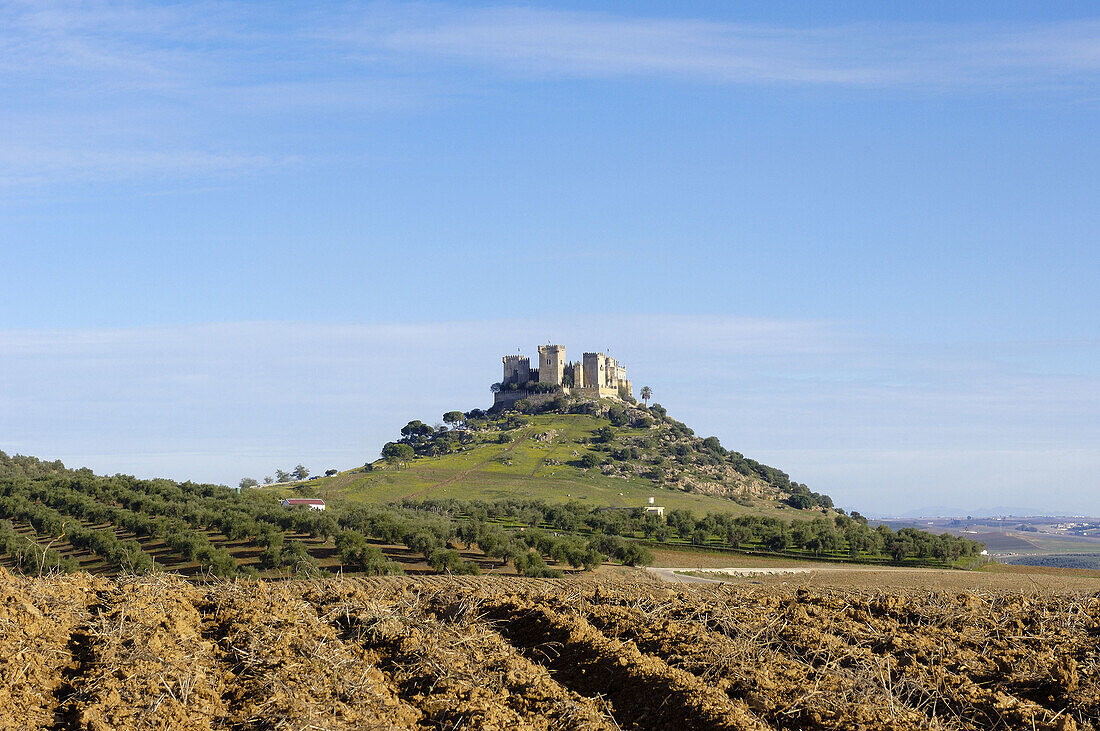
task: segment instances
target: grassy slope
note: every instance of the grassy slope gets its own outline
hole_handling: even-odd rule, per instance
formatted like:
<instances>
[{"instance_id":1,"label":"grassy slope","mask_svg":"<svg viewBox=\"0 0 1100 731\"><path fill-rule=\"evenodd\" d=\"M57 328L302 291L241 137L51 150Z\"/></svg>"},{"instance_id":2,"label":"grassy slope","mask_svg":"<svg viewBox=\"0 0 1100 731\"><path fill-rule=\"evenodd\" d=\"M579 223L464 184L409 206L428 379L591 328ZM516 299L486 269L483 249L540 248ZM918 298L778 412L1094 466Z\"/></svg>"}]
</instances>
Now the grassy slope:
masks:
<instances>
[{"instance_id":1,"label":"grassy slope","mask_svg":"<svg viewBox=\"0 0 1100 731\"><path fill-rule=\"evenodd\" d=\"M343 498L353 502L384 503L403 499L446 498L471 499L532 498L563 502L577 498L598 506L641 506L647 504L649 496L668 509L687 508L698 514L714 511L771 514L793 517L812 517L811 511L796 511L769 501L757 500L751 508L728 499L688 493L657 487L651 480L639 477L624 479L604 476L599 470L587 470L568 464L590 448L579 441L590 437L595 429L610 424L606 419L576 414L548 414L524 418L532 424L521 431L515 441L505 444L496 443L497 432L486 433L462 451L441 457L420 457L401 470L386 469L369 472L348 472L304 484L298 489L303 493L316 494L327 499ZM550 443L540 442L533 437L552 429L560 432ZM618 435L643 434L643 430L617 429ZM546 459L557 459L561 465L546 465Z\"/></svg>"}]
</instances>

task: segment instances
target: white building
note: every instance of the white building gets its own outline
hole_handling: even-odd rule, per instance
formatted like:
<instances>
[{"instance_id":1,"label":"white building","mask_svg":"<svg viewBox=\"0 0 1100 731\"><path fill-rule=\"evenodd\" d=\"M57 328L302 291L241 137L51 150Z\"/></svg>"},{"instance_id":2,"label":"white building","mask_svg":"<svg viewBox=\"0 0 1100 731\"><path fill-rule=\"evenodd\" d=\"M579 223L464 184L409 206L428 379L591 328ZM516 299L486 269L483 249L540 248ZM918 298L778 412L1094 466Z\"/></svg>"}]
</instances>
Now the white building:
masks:
<instances>
[{"instance_id":1,"label":"white building","mask_svg":"<svg viewBox=\"0 0 1100 731\"><path fill-rule=\"evenodd\" d=\"M311 510L324 511L326 506L323 500L311 498L286 498L281 503L282 506L292 508L307 508Z\"/></svg>"}]
</instances>

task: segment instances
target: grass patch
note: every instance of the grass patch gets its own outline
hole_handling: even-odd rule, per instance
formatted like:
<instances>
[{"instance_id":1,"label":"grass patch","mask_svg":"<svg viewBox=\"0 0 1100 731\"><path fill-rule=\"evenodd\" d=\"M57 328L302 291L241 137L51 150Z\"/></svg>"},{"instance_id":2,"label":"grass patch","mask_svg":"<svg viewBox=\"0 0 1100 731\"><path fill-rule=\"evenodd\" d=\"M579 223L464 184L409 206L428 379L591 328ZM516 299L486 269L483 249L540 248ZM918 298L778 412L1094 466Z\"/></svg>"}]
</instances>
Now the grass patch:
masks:
<instances>
[{"instance_id":1,"label":"grass patch","mask_svg":"<svg viewBox=\"0 0 1100 731\"><path fill-rule=\"evenodd\" d=\"M308 489L323 498L366 503L386 503L410 499L449 498L494 500L504 498L537 499L555 503L583 499L600 506L636 507L648 504L649 498L668 509L684 508L700 515L710 512L773 514L788 519L801 512L760 499L750 507L728 498L693 493L657 486L650 478L607 476L598 468L584 469L577 464L580 457L594 448L589 442L596 429L606 425L608 420L581 414L548 414L523 417L529 426L514 431L512 441L499 443L500 432L491 431L478 434L475 442L449 455L416 458L403 469L392 468L378 461L373 471L350 471L308 483ZM615 430L618 436L643 436L647 430L624 428ZM552 438L536 438L553 432Z\"/></svg>"}]
</instances>

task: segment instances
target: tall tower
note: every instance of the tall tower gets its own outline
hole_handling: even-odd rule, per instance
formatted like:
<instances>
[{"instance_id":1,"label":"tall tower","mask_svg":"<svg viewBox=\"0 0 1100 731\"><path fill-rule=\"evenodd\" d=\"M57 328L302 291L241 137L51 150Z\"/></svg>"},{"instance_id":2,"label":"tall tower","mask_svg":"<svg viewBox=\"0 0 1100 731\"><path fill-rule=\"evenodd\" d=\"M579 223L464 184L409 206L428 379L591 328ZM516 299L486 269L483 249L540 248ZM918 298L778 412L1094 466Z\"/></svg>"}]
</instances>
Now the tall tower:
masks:
<instances>
[{"instance_id":1,"label":"tall tower","mask_svg":"<svg viewBox=\"0 0 1100 731\"><path fill-rule=\"evenodd\" d=\"M563 379L566 362L565 355L565 346L561 345L538 346L539 358L539 382L552 385L561 385Z\"/></svg>"},{"instance_id":2,"label":"tall tower","mask_svg":"<svg viewBox=\"0 0 1100 731\"><path fill-rule=\"evenodd\" d=\"M583 365L585 385L589 387L607 388L607 356L602 353L586 352L583 356Z\"/></svg>"}]
</instances>

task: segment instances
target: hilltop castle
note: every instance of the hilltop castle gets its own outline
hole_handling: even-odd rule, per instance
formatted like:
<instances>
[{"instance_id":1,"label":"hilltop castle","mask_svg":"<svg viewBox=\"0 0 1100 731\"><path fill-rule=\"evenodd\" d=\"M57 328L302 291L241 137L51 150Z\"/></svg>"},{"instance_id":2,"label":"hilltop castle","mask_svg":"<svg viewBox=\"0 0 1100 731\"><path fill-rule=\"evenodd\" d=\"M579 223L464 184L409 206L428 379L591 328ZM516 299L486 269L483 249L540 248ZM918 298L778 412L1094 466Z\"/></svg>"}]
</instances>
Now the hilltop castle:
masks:
<instances>
[{"instance_id":1,"label":"hilltop castle","mask_svg":"<svg viewBox=\"0 0 1100 731\"><path fill-rule=\"evenodd\" d=\"M531 368L529 356L509 355L502 357L503 377L495 394L494 407L505 407L531 394L561 389L564 393L597 398L601 397L620 398L624 395L632 397L632 383L627 379L625 367L605 353L587 352L583 354L583 360L571 363L566 360L565 345L551 345L538 346L539 360L538 368Z\"/></svg>"}]
</instances>

